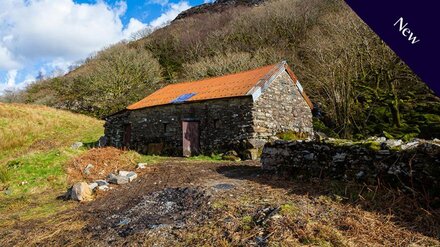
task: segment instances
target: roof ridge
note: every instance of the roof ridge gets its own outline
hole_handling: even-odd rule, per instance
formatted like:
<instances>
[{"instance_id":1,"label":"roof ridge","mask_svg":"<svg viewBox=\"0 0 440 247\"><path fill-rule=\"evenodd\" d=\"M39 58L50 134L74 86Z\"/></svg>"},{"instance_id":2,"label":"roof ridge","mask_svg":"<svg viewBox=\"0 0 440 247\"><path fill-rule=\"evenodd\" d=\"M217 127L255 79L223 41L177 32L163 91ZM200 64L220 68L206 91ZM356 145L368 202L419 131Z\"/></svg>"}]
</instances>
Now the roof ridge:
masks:
<instances>
[{"instance_id":1,"label":"roof ridge","mask_svg":"<svg viewBox=\"0 0 440 247\"><path fill-rule=\"evenodd\" d=\"M258 67L253 69L242 71L235 73L227 74L211 77L207 77L200 79L192 81L185 81L173 83L166 86L164 88L179 84L194 83L207 80L216 79L220 78L234 75L238 75L247 73L252 72L256 70L262 69L262 68L271 66L275 67L280 65L281 63L285 63L285 61L281 61L281 62L275 64L271 64Z\"/></svg>"}]
</instances>

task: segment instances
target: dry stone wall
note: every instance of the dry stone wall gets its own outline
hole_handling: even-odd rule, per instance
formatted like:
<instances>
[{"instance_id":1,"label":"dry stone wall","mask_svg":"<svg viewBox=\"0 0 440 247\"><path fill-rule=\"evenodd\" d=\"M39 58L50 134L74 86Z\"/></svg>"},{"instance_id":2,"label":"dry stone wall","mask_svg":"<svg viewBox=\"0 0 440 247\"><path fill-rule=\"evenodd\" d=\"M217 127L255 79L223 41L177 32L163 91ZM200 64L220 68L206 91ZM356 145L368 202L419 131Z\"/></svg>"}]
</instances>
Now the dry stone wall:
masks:
<instances>
[{"instance_id":1,"label":"dry stone wall","mask_svg":"<svg viewBox=\"0 0 440 247\"><path fill-rule=\"evenodd\" d=\"M334 179L365 182L369 184L375 184L379 181L386 184L400 188L409 192L414 190L434 198L440 196L440 145L432 143L422 143L406 150L401 151L386 149L374 150L362 145L339 145L331 143L308 141L296 141L292 142L276 141L265 145L261 159L263 169L270 171L296 176Z\"/></svg>"}]
</instances>

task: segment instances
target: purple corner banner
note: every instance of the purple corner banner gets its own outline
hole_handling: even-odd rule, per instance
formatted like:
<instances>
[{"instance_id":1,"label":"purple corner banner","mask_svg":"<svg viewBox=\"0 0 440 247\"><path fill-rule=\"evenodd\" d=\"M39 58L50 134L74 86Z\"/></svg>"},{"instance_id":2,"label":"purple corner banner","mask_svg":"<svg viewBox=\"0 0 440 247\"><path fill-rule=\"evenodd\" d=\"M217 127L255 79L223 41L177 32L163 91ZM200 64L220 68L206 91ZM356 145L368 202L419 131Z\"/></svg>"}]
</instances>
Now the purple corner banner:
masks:
<instances>
[{"instance_id":1,"label":"purple corner banner","mask_svg":"<svg viewBox=\"0 0 440 247\"><path fill-rule=\"evenodd\" d=\"M440 97L440 82L439 78L440 72L440 1L436 0L423 0L419 1L409 0L345 0L348 4L365 22L373 31L377 33L412 70Z\"/></svg>"}]
</instances>

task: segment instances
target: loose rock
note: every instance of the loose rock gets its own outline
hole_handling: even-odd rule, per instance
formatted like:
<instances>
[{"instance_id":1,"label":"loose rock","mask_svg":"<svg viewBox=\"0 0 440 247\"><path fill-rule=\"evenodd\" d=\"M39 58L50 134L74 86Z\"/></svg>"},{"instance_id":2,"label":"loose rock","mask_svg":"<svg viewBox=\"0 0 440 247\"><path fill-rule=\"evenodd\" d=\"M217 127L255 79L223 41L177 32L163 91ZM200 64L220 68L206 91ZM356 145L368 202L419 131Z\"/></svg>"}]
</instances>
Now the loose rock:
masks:
<instances>
[{"instance_id":1,"label":"loose rock","mask_svg":"<svg viewBox=\"0 0 440 247\"><path fill-rule=\"evenodd\" d=\"M124 184L125 184L129 182L129 181L128 177L124 176L117 175L111 174L108 177L108 182L114 184L119 184L117 185Z\"/></svg>"},{"instance_id":2,"label":"loose rock","mask_svg":"<svg viewBox=\"0 0 440 247\"><path fill-rule=\"evenodd\" d=\"M104 186L102 185L108 186L109 184L107 181L103 180L97 180L94 182L98 184L98 186Z\"/></svg>"},{"instance_id":3,"label":"loose rock","mask_svg":"<svg viewBox=\"0 0 440 247\"><path fill-rule=\"evenodd\" d=\"M72 200L83 201L89 201L93 199L92 195L92 191L89 186L86 182L78 182L72 186L71 191L70 197Z\"/></svg>"},{"instance_id":4,"label":"loose rock","mask_svg":"<svg viewBox=\"0 0 440 247\"><path fill-rule=\"evenodd\" d=\"M117 173L121 176L125 176L125 177L131 172L129 171L120 171Z\"/></svg>"},{"instance_id":5,"label":"loose rock","mask_svg":"<svg viewBox=\"0 0 440 247\"><path fill-rule=\"evenodd\" d=\"M129 182L131 182L135 179L137 178L137 174L134 172L130 172L125 176L128 178Z\"/></svg>"},{"instance_id":6,"label":"loose rock","mask_svg":"<svg viewBox=\"0 0 440 247\"><path fill-rule=\"evenodd\" d=\"M78 149L83 146L83 143L81 142L76 142L72 144L71 147L73 149Z\"/></svg>"},{"instance_id":7,"label":"loose rock","mask_svg":"<svg viewBox=\"0 0 440 247\"><path fill-rule=\"evenodd\" d=\"M98 187L98 183L94 182L89 184L88 185L91 190L93 190Z\"/></svg>"},{"instance_id":8,"label":"loose rock","mask_svg":"<svg viewBox=\"0 0 440 247\"><path fill-rule=\"evenodd\" d=\"M102 191L106 191L110 189L110 187L106 185L100 185L102 186L98 186L98 190Z\"/></svg>"},{"instance_id":9,"label":"loose rock","mask_svg":"<svg viewBox=\"0 0 440 247\"><path fill-rule=\"evenodd\" d=\"M136 168L139 169L145 169L148 164L146 163L138 163Z\"/></svg>"}]
</instances>

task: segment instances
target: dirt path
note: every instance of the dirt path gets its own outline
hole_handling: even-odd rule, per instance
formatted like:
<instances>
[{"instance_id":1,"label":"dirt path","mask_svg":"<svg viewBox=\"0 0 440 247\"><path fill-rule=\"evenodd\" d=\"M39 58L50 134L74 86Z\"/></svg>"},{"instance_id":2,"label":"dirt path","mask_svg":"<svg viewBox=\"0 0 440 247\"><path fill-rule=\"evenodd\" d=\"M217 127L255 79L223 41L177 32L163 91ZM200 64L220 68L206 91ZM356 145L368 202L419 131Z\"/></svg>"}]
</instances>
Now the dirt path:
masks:
<instances>
[{"instance_id":1,"label":"dirt path","mask_svg":"<svg viewBox=\"0 0 440 247\"><path fill-rule=\"evenodd\" d=\"M340 246L380 246L435 245L440 244L435 238L426 236L436 234L417 229L417 225L411 227L395 220L393 214L386 214L365 210L358 206L342 202L340 198L331 195L328 184L308 182L290 181L262 173L257 162L227 163L192 162L181 159L174 159L149 167L132 183L118 187L99 196L95 201L78 205L74 210L63 213L54 218L39 222L19 223L0 236L2 245L49 245L53 246L66 245L106 246L110 245L171 246L267 246L278 244L286 246L309 245Z\"/></svg>"}]
</instances>

